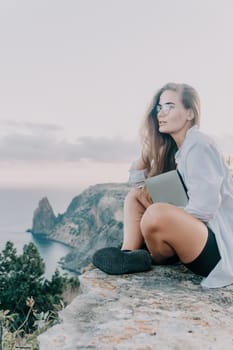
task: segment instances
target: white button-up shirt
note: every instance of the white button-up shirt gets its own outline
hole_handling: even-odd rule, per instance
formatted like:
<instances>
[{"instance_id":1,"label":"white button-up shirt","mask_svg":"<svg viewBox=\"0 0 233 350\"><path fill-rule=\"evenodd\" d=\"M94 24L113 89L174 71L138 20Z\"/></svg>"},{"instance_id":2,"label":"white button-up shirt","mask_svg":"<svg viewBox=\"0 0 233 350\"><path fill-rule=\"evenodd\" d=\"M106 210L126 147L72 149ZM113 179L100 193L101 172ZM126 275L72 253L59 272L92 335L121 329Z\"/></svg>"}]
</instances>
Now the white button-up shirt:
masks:
<instances>
[{"instance_id":1,"label":"white button-up shirt","mask_svg":"<svg viewBox=\"0 0 233 350\"><path fill-rule=\"evenodd\" d=\"M213 232L214 232L221 257L220 261L207 277L202 280L202 286L212 288L222 287L233 283L233 180L230 171L216 145L213 140L203 133L195 126L188 130L184 141L181 147L177 152L175 156L178 169L182 176L188 190L189 201L184 210L200 220L206 222Z\"/></svg>"},{"instance_id":2,"label":"white button-up shirt","mask_svg":"<svg viewBox=\"0 0 233 350\"><path fill-rule=\"evenodd\" d=\"M213 140L203 133L195 126L187 131L183 144L177 152L175 156L177 167L183 179L188 191L189 200L187 206L183 208L184 210L200 220L206 223L215 234L217 243L221 257L221 259L207 277L202 280L201 285L204 287L213 288L222 287L233 283L233 180L230 171L216 145ZM130 169L130 179L135 178L137 170ZM140 181L142 181L142 170L140 173Z\"/></svg>"}]
</instances>

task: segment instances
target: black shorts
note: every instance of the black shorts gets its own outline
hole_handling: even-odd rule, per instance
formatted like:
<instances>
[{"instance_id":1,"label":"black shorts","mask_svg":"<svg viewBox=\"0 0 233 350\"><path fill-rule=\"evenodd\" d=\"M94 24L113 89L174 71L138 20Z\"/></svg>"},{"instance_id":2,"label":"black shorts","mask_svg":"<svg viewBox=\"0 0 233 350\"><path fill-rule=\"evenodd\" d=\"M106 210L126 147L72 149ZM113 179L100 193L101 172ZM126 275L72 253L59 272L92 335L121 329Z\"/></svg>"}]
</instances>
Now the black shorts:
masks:
<instances>
[{"instance_id":1,"label":"black shorts","mask_svg":"<svg viewBox=\"0 0 233 350\"><path fill-rule=\"evenodd\" d=\"M215 235L209 227L207 227L208 231L208 236L206 244L203 249L199 256L193 261L190 263L184 264L187 268L196 274L205 277L210 273L217 264L221 258L217 244L215 237Z\"/></svg>"}]
</instances>

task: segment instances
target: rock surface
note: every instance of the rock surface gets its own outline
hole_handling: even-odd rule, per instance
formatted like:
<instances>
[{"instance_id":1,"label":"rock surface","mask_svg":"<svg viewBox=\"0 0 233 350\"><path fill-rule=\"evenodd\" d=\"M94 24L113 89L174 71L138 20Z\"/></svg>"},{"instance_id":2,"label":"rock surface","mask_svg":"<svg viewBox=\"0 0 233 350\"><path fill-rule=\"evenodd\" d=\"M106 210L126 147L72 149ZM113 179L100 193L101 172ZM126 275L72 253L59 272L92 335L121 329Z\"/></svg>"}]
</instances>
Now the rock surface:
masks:
<instances>
[{"instance_id":1,"label":"rock surface","mask_svg":"<svg viewBox=\"0 0 233 350\"><path fill-rule=\"evenodd\" d=\"M32 228L30 231L35 234L49 234L49 233L55 225L56 223L56 217L50 204L47 197L43 197L39 202L38 207L34 212L33 217Z\"/></svg>"},{"instance_id":2,"label":"rock surface","mask_svg":"<svg viewBox=\"0 0 233 350\"><path fill-rule=\"evenodd\" d=\"M76 272L80 272L82 268L90 263L92 255L96 250L106 246L120 246L122 240L123 214L123 205L124 199L130 188L127 184L122 183L110 183L108 184L99 184L91 186L73 199L64 214L59 214L57 218L52 214L52 210L44 200L40 201L39 208L35 212L33 220L33 227L32 231L38 233L46 233L50 239L59 241L74 247L73 251L63 259L63 267Z\"/></svg>"},{"instance_id":3,"label":"rock surface","mask_svg":"<svg viewBox=\"0 0 233 350\"><path fill-rule=\"evenodd\" d=\"M193 275L181 265L173 266L156 266L149 272L129 275L115 276L110 276L96 269L87 272L80 276L81 286L81 292L66 309L62 311L60 315L62 322L50 329L39 337L40 350L74 350L78 349L121 350L154 350L158 349L167 350L228 350L233 349L233 320L232 316L233 310L233 286L220 289L203 289L200 285L201 278Z\"/></svg>"}]
</instances>

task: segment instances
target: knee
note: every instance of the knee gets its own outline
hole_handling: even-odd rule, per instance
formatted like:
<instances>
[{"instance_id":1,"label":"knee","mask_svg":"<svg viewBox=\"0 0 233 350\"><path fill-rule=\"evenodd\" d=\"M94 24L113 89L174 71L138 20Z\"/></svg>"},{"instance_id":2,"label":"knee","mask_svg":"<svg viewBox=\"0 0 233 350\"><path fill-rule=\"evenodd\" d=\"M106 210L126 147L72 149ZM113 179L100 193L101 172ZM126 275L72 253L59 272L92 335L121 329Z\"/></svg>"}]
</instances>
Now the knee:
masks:
<instances>
[{"instance_id":1,"label":"knee","mask_svg":"<svg viewBox=\"0 0 233 350\"><path fill-rule=\"evenodd\" d=\"M141 220L140 227L141 225L141 230L142 234L145 239L155 234L160 231L164 226L166 224L167 218L167 211L166 204L160 203L155 203L146 209L146 210Z\"/></svg>"}]
</instances>

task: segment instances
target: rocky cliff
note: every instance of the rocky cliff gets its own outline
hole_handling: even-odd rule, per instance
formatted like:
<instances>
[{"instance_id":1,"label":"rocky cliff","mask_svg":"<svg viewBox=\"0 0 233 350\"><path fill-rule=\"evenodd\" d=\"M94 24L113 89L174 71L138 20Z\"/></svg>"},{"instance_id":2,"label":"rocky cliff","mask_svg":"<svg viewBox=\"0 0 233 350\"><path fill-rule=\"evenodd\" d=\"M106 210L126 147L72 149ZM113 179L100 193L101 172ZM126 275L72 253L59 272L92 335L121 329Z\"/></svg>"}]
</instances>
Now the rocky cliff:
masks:
<instances>
[{"instance_id":1,"label":"rocky cliff","mask_svg":"<svg viewBox=\"0 0 233 350\"><path fill-rule=\"evenodd\" d=\"M47 199L42 199L34 214L32 232L35 233L46 233L48 238L59 241L74 247L73 251L63 260L63 266L68 269L78 272L91 261L94 251L105 246L119 246L122 240L122 235L123 205L124 199L130 188L127 184L111 183L107 184L99 184L91 186L73 199L64 214L55 217Z\"/></svg>"},{"instance_id":2,"label":"rocky cliff","mask_svg":"<svg viewBox=\"0 0 233 350\"><path fill-rule=\"evenodd\" d=\"M90 263L89 270L80 276L80 294L60 314L61 322L39 336L40 350L48 350L52 348L58 350L85 350L89 349L104 350L154 350L158 349L167 350L229 350L233 348L233 338L232 334L233 322L232 316L233 308L233 286L220 289L203 289L200 285L201 278L192 274L180 264L172 266L155 266L150 272L115 276L110 276L96 269ZM88 264L94 251L101 247L111 245L119 245L122 238L122 211L124 198L130 188L124 184L105 184L92 186L73 199L66 212L58 217L46 232L49 238L60 240L76 247L69 259L67 266L77 271ZM35 222L34 227L42 227L39 222ZM44 219L38 215L39 221Z\"/></svg>"},{"instance_id":3,"label":"rocky cliff","mask_svg":"<svg viewBox=\"0 0 233 350\"><path fill-rule=\"evenodd\" d=\"M34 212L31 232L35 234L48 234L55 225L56 223L56 217L50 204L46 196L39 201L38 207Z\"/></svg>"},{"instance_id":4,"label":"rocky cliff","mask_svg":"<svg viewBox=\"0 0 233 350\"><path fill-rule=\"evenodd\" d=\"M220 289L203 289L200 285L200 278L194 275L181 265L173 266L155 266L152 271L130 275L110 276L96 269L86 272L80 276L81 292L66 309L60 313L61 323L53 327L39 337L40 350L85 350L89 349L106 350L154 350L158 349L167 350L229 350L233 348L233 338L232 334L233 324L232 314L233 310L233 286Z\"/></svg>"}]
</instances>

